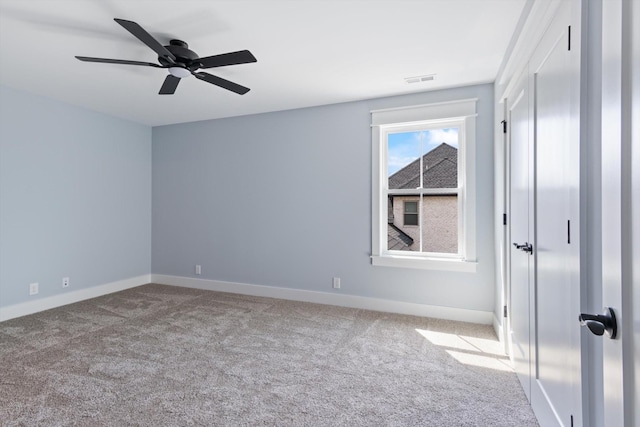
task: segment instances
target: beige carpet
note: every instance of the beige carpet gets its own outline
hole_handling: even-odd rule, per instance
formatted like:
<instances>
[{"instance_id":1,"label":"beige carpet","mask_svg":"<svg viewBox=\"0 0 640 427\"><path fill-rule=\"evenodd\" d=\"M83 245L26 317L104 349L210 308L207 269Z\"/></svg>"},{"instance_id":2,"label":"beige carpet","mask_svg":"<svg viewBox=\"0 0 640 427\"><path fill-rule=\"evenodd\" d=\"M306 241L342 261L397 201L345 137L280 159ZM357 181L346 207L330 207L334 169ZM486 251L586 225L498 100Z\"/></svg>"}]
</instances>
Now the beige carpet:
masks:
<instances>
[{"instance_id":1,"label":"beige carpet","mask_svg":"<svg viewBox=\"0 0 640 427\"><path fill-rule=\"evenodd\" d=\"M0 323L0 425L7 426L25 425L138 426L239 426L538 426L530 407L490 327L440 320L157 285L148 285L29 316Z\"/></svg>"}]
</instances>

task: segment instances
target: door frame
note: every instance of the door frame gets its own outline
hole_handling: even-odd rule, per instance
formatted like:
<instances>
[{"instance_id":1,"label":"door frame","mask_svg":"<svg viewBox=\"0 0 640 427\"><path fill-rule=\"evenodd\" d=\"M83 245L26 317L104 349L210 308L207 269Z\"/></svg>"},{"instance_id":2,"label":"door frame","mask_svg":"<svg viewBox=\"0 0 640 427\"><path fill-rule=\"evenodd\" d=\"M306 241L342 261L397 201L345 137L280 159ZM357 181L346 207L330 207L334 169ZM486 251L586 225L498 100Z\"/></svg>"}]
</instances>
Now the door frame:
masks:
<instances>
[{"instance_id":1,"label":"door frame","mask_svg":"<svg viewBox=\"0 0 640 427\"><path fill-rule=\"evenodd\" d=\"M630 122L629 136L631 144L631 151L630 156L632 168L630 179L631 205L630 218L640 218L640 78L640 26L631 24L640 22L640 3L630 1L631 9L625 14L627 21L623 24L628 31L628 54L631 59L627 62L629 83L628 93L630 97ZM627 348L628 356L634 361L632 367L635 387L631 389L630 407L635 409L631 423L640 427L640 266L640 226L637 220L632 225L629 235L631 239L629 250L631 254L630 265L630 296L629 296L633 309L628 315L627 323L634 325L630 328L632 339Z\"/></svg>"},{"instance_id":2,"label":"door frame","mask_svg":"<svg viewBox=\"0 0 640 427\"><path fill-rule=\"evenodd\" d=\"M594 404L602 406L604 426L631 425L640 425L640 302L640 232L637 218L640 213L640 173L639 168L640 152L640 30L631 23L640 21L640 6L636 0L608 0L602 2L602 53L601 57L602 73L601 133L602 163L602 304L613 308L618 318L619 339L611 340L605 338L602 344L602 367L604 400Z\"/></svg>"},{"instance_id":3,"label":"door frame","mask_svg":"<svg viewBox=\"0 0 640 427\"><path fill-rule=\"evenodd\" d=\"M602 58L602 0L596 0L583 3L583 24L585 29L582 33L583 58L581 73L582 114L581 127L581 233L583 240L581 255L582 262L581 271L582 282L581 311L587 313L600 313L603 307L602 300L602 186L601 148ZM583 391L583 427L601 427L603 423L603 403L604 399L602 369L602 339L594 339L584 327L581 338L582 377Z\"/></svg>"}]
</instances>

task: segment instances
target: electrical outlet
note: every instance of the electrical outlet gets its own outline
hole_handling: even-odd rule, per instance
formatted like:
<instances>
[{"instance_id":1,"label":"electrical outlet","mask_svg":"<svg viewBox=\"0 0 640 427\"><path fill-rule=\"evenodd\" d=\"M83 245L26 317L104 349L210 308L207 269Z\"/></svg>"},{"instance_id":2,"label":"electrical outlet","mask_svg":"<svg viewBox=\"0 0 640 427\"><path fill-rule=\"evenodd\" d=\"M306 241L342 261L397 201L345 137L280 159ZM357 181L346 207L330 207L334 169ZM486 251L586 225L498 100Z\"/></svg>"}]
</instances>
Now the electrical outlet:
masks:
<instances>
[{"instance_id":1,"label":"electrical outlet","mask_svg":"<svg viewBox=\"0 0 640 427\"><path fill-rule=\"evenodd\" d=\"M341 281L340 277L333 277L333 288L336 289L340 289L341 285Z\"/></svg>"},{"instance_id":2,"label":"electrical outlet","mask_svg":"<svg viewBox=\"0 0 640 427\"><path fill-rule=\"evenodd\" d=\"M201 275L201 265L195 265L195 274L197 275Z\"/></svg>"},{"instance_id":3,"label":"electrical outlet","mask_svg":"<svg viewBox=\"0 0 640 427\"><path fill-rule=\"evenodd\" d=\"M39 284L37 283L31 283L29 286L29 295L35 295L39 293Z\"/></svg>"},{"instance_id":4,"label":"electrical outlet","mask_svg":"<svg viewBox=\"0 0 640 427\"><path fill-rule=\"evenodd\" d=\"M69 277L64 277L62 280L62 287L64 288L69 287L69 279L70 281Z\"/></svg>"}]
</instances>

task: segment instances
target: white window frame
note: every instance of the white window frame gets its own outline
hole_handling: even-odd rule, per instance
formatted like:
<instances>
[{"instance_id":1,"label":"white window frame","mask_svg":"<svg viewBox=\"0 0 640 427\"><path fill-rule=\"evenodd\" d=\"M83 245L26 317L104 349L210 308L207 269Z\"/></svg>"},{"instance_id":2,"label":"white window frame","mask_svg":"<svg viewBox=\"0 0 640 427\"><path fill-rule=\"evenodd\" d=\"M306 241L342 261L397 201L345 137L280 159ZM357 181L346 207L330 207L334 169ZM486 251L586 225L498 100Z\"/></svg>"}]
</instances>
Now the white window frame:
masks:
<instances>
[{"instance_id":1,"label":"white window frame","mask_svg":"<svg viewBox=\"0 0 640 427\"><path fill-rule=\"evenodd\" d=\"M371 257L373 265L397 267L472 272L476 272L475 211L475 128L477 98L456 101L371 111L372 143L372 250ZM388 135L392 133L445 127L457 127L459 131L458 164L458 188L453 190L458 194L458 245L458 254L397 251L387 250L387 202L388 188L387 165ZM438 194L443 189L421 189L422 194ZM405 190L414 194L416 190ZM395 195L399 190L393 190Z\"/></svg>"}]
</instances>

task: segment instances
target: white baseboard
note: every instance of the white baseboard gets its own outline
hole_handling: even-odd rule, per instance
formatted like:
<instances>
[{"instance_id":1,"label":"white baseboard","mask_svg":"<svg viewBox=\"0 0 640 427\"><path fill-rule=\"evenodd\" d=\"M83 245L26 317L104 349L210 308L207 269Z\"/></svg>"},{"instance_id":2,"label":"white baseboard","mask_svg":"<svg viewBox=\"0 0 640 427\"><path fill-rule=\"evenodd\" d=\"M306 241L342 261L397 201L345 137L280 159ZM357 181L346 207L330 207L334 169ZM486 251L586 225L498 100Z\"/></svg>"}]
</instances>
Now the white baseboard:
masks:
<instances>
[{"instance_id":1,"label":"white baseboard","mask_svg":"<svg viewBox=\"0 0 640 427\"><path fill-rule=\"evenodd\" d=\"M493 317L493 327L496 334L499 340L503 347L505 354L508 354L508 346L506 340L504 325L505 325L504 318L501 322L494 312Z\"/></svg>"},{"instance_id":2,"label":"white baseboard","mask_svg":"<svg viewBox=\"0 0 640 427\"><path fill-rule=\"evenodd\" d=\"M152 283L232 293L315 303L411 315L491 325L494 317L493 312L421 304L342 294L277 287L228 282L187 277L152 274L151 279Z\"/></svg>"},{"instance_id":3,"label":"white baseboard","mask_svg":"<svg viewBox=\"0 0 640 427\"><path fill-rule=\"evenodd\" d=\"M500 341L503 341L503 328L502 324L494 312L493 316L493 320L492 322L494 330L496 334Z\"/></svg>"},{"instance_id":4,"label":"white baseboard","mask_svg":"<svg viewBox=\"0 0 640 427\"><path fill-rule=\"evenodd\" d=\"M152 283L248 295L332 305L346 307L427 317L481 324L493 325L499 337L502 336L497 328L501 328L492 312L421 304L352 295L248 284L176 276L152 274L139 276L36 300L0 308L0 322L85 300L147 284Z\"/></svg>"},{"instance_id":5,"label":"white baseboard","mask_svg":"<svg viewBox=\"0 0 640 427\"><path fill-rule=\"evenodd\" d=\"M0 322L11 319L43 311L73 303L143 285L151 282L151 275L142 275L135 277L121 280L61 294L0 308Z\"/></svg>"}]
</instances>

